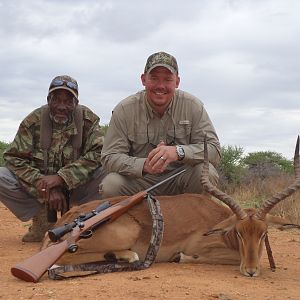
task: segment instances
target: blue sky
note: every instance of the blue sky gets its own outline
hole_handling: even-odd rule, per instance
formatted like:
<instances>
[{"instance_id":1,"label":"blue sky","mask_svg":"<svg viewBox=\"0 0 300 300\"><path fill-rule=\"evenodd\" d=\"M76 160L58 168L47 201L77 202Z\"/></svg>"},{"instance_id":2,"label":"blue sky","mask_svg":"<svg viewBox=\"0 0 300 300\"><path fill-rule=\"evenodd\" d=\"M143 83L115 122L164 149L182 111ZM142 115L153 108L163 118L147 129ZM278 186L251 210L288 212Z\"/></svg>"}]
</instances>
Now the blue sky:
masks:
<instances>
[{"instance_id":1,"label":"blue sky","mask_svg":"<svg viewBox=\"0 0 300 300\"><path fill-rule=\"evenodd\" d=\"M181 80L180 88L193 94L202 100L213 122L222 145L234 145L242 147L246 153L256 151L275 151L290 159L293 154L296 138L299 133L300 107L300 62L299 58L300 48L300 1L292 0L281 1L277 0L242 0L136 1L106 1L102 0L76 1L0 0L0 108L0 140L9 142L13 139L21 120L35 108L45 104L49 82L57 75L68 74L78 80L81 104L87 105L101 117L101 124L107 124L114 106L122 99L142 89L140 79L147 57L157 51L167 51L177 58Z\"/></svg>"}]
</instances>

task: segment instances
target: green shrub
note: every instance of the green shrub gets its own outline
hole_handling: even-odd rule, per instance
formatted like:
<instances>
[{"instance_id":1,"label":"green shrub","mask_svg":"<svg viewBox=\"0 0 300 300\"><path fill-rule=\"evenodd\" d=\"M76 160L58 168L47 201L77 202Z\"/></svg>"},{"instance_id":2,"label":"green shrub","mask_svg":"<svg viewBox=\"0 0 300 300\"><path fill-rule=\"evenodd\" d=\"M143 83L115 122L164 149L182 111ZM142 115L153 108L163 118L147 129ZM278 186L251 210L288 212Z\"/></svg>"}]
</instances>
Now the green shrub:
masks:
<instances>
[{"instance_id":1,"label":"green shrub","mask_svg":"<svg viewBox=\"0 0 300 300\"><path fill-rule=\"evenodd\" d=\"M223 146L221 149L221 155L222 155L220 163L218 167L218 171L220 176L220 182L221 186L234 185L239 184L241 181L245 171L243 163L243 148L235 146L229 146Z\"/></svg>"},{"instance_id":2,"label":"green shrub","mask_svg":"<svg viewBox=\"0 0 300 300\"><path fill-rule=\"evenodd\" d=\"M243 163L248 166L249 173L254 177L262 179L267 178L271 176L277 176L281 174L293 174L293 162L285 158L280 154L275 152L267 151L260 151L258 152L249 153L243 160Z\"/></svg>"},{"instance_id":3,"label":"green shrub","mask_svg":"<svg viewBox=\"0 0 300 300\"><path fill-rule=\"evenodd\" d=\"M101 132L103 136L105 136L108 128L108 124L103 124L105 125L100 125L101 128Z\"/></svg>"}]
</instances>

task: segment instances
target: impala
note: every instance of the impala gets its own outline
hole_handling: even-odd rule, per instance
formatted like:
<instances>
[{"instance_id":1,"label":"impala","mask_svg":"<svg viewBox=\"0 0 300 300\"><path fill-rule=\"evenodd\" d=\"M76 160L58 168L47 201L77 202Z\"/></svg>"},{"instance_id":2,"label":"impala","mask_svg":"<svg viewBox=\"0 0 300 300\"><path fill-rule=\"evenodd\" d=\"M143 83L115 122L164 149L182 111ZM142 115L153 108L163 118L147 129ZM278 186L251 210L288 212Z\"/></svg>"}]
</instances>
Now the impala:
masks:
<instances>
[{"instance_id":1,"label":"impala","mask_svg":"<svg viewBox=\"0 0 300 300\"><path fill-rule=\"evenodd\" d=\"M215 201L210 196L195 194L184 194L173 196L157 196L165 223L162 243L156 258L155 262L165 262L176 261L180 263L236 264L240 264L240 272L247 276L258 276L260 272L260 261L269 224L274 224L282 226L300 228L300 225L292 224L286 219L269 214L270 210L278 203L296 191L300 186L299 145L299 136L298 138L294 158L295 180L292 184L266 201L257 209L244 209L228 195L224 193L210 183L208 177L208 171L209 167L206 140L204 144L204 164L202 178L202 183L208 193L223 202L226 206ZM131 262L144 259L148 247L152 229L152 220L145 200L140 204L132 208L112 223L106 224L96 230L91 238L78 241L78 250L75 254L67 253L60 259L59 264L74 264L100 261L104 261L108 256L116 259ZM98 200L71 209L58 221L57 226L73 221L81 213L86 213L96 207L102 201ZM113 204L127 197L121 196L109 199ZM43 244L43 248L51 243L47 235Z\"/></svg>"}]
</instances>

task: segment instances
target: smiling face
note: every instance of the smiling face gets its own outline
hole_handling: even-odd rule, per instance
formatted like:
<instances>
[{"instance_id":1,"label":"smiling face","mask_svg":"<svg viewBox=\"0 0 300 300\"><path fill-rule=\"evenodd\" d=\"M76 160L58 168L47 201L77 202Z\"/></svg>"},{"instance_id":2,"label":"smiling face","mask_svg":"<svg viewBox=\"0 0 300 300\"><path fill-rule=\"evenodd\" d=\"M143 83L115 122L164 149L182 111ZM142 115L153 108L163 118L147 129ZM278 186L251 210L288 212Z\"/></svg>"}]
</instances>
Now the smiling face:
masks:
<instances>
[{"instance_id":1,"label":"smiling face","mask_svg":"<svg viewBox=\"0 0 300 300\"><path fill-rule=\"evenodd\" d=\"M165 67L156 67L147 74L142 74L141 77L142 83L145 88L147 95L147 99L149 103L153 110L162 115L165 111L173 97L175 90L179 85L180 79L178 75L173 73Z\"/></svg>"},{"instance_id":2,"label":"smiling face","mask_svg":"<svg viewBox=\"0 0 300 300\"><path fill-rule=\"evenodd\" d=\"M48 103L50 110L50 114L54 122L58 123L59 124L67 124L69 120L70 120L73 112L77 104L77 101L73 94L66 90L60 89L54 91L49 94L48 99Z\"/></svg>"}]
</instances>

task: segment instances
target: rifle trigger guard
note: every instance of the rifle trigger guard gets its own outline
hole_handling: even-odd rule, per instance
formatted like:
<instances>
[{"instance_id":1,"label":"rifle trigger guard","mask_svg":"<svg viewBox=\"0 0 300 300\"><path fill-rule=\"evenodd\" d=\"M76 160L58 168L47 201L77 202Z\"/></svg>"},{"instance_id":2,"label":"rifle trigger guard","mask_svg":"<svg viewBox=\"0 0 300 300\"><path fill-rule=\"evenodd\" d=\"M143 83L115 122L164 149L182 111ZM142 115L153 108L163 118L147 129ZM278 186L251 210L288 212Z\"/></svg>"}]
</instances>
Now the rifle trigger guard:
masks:
<instances>
[{"instance_id":1,"label":"rifle trigger guard","mask_svg":"<svg viewBox=\"0 0 300 300\"><path fill-rule=\"evenodd\" d=\"M87 239L91 237L92 237L93 233L92 230L88 230L80 234L80 237L83 239Z\"/></svg>"}]
</instances>

